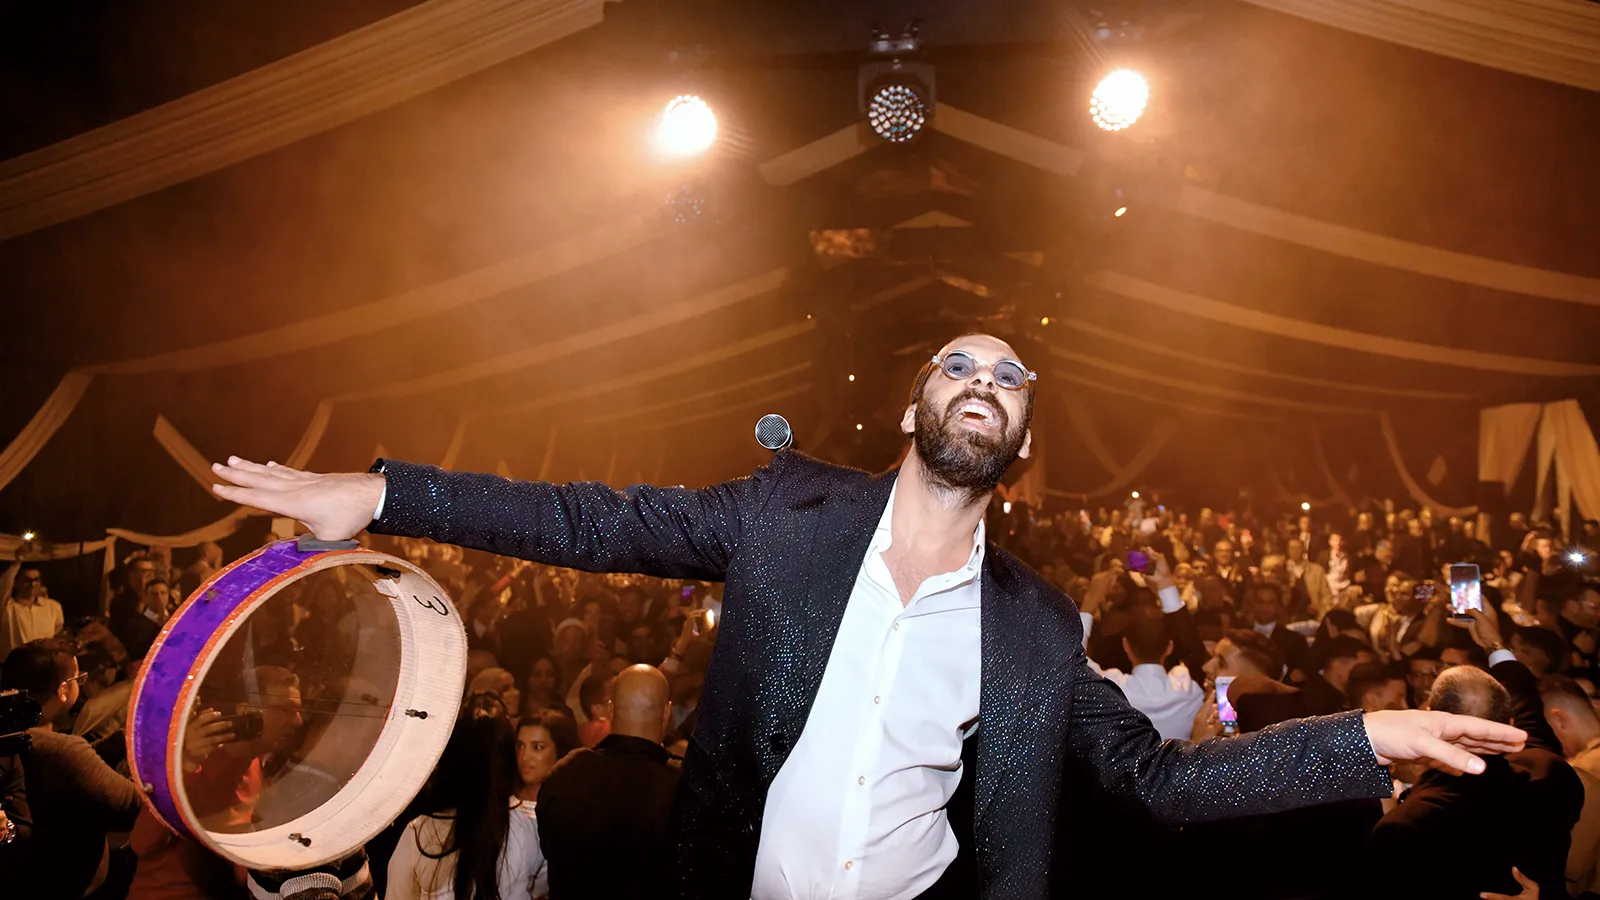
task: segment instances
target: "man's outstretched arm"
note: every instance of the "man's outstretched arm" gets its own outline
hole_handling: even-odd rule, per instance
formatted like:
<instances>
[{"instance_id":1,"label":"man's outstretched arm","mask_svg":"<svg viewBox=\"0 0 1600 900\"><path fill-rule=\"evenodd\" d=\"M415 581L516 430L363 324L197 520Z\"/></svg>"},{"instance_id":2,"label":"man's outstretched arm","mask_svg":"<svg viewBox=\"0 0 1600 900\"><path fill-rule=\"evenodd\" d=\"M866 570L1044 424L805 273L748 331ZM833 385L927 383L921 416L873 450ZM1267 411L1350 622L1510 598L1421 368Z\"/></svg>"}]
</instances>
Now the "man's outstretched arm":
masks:
<instances>
[{"instance_id":1,"label":"man's outstretched arm","mask_svg":"<svg viewBox=\"0 0 1600 900\"><path fill-rule=\"evenodd\" d=\"M1388 796L1393 787L1384 765L1401 760L1434 760L1444 767L1469 772L1481 772L1484 764L1473 753L1518 750L1526 736L1517 729L1478 719L1426 711L1351 713L1288 721L1249 735L1213 739L1197 743L1162 738L1111 684L1098 677L1078 660L1068 752L1097 772L1104 787L1113 793L1138 799L1161 822L1173 825L1282 811L1327 802Z\"/></svg>"},{"instance_id":2,"label":"man's outstretched arm","mask_svg":"<svg viewBox=\"0 0 1600 900\"><path fill-rule=\"evenodd\" d=\"M368 528L374 532L435 540L551 564L593 571L627 571L669 577L721 580L747 517L752 515L770 481L770 466L753 476L699 490L637 486L621 492L597 483L558 484L513 481L498 476L451 472L425 465L386 461L381 473L316 474L232 458L213 470L229 483L214 488L220 497L298 519L324 540L342 540Z\"/></svg>"}]
</instances>

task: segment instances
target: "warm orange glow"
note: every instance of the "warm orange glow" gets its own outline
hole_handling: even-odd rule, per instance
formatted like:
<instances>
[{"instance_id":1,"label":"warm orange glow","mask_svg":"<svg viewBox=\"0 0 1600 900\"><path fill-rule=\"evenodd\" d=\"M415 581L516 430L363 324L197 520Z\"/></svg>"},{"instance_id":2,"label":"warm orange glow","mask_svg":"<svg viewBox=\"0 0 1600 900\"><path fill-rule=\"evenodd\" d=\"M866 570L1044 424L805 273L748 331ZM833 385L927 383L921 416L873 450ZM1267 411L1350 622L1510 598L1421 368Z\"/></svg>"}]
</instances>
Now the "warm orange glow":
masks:
<instances>
[{"instance_id":1,"label":"warm orange glow","mask_svg":"<svg viewBox=\"0 0 1600 900\"><path fill-rule=\"evenodd\" d=\"M858 431L864 430L863 429L863 424L859 423L857 423L855 427Z\"/></svg>"},{"instance_id":2,"label":"warm orange glow","mask_svg":"<svg viewBox=\"0 0 1600 900\"><path fill-rule=\"evenodd\" d=\"M1127 207L1123 206L1118 208L1114 213L1114 217L1121 217L1125 215L1127 211Z\"/></svg>"},{"instance_id":3,"label":"warm orange glow","mask_svg":"<svg viewBox=\"0 0 1600 900\"><path fill-rule=\"evenodd\" d=\"M1050 323L1050 318L1047 316L1043 316L1040 321L1041 326L1048 326Z\"/></svg>"},{"instance_id":4,"label":"warm orange glow","mask_svg":"<svg viewBox=\"0 0 1600 900\"><path fill-rule=\"evenodd\" d=\"M849 376L848 374L848 379L850 382L854 382L856 380L856 376L854 374L850 374Z\"/></svg>"}]
</instances>

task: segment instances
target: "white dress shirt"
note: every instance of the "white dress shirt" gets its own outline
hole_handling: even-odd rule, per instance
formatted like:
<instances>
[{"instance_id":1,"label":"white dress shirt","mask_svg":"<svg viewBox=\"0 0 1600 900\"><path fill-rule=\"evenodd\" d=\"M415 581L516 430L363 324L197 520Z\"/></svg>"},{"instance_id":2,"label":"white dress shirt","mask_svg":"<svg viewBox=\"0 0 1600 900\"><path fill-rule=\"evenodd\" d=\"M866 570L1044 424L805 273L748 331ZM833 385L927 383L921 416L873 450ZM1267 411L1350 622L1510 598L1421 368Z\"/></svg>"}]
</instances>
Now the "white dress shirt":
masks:
<instances>
[{"instance_id":1,"label":"white dress shirt","mask_svg":"<svg viewBox=\"0 0 1600 900\"><path fill-rule=\"evenodd\" d=\"M1189 740L1192 735L1195 717L1204 701L1204 691L1193 679L1187 667L1180 663L1169 671L1158 664L1145 663L1134 665L1131 672L1126 674L1116 669L1107 669L1101 674L1120 688L1130 704L1148 717L1163 739Z\"/></svg>"},{"instance_id":2,"label":"white dress shirt","mask_svg":"<svg viewBox=\"0 0 1600 900\"><path fill-rule=\"evenodd\" d=\"M12 649L35 640L53 637L62 629L64 622L63 609L57 601L48 597L40 597L30 603L8 597L0 602L0 659Z\"/></svg>"},{"instance_id":3,"label":"white dress shirt","mask_svg":"<svg viewBox=\"0 0 1600 900\"><path fill-rule=\"evenodd\" d=\"M857 577L809 717L796 744L768 790L752 890L753 900L895 900L918 897L937 880L957 854L957 842L943 810L962 778L961 743L975 729L980 699L980 583L985 531L980 520L967 563L956 571L927 578L904 605L882 554L890 548L896 485L881 517Z\"/></svg>"},{"instance_id":4,"label":"white dress shirt","mask_svg":"<svg viewBox=\"0 0 1600 900\"><path fill-rule=\"evenodd\" d=\"M1168 671L1158 664L1138 664L1127 674L1115 669L1103 670L1091 659L1091 668L1120 688L1131 705L1146 715L1163 738L1188 740L1192 736L1194 720L1204 700L1204 692L1183 663ZM1170 614L1185 607L1177 587L1168 586L1157 591L1163 613Z\"/></svg>"}]
</instances>

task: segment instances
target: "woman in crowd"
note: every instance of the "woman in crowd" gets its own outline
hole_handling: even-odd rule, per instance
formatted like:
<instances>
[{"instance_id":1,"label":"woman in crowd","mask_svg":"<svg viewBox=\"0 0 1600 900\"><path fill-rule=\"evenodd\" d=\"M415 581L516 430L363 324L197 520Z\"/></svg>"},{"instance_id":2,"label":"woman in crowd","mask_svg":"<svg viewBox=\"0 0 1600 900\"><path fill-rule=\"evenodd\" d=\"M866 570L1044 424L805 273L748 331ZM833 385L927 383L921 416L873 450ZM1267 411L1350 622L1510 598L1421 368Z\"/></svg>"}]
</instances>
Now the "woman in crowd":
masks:
<instances>
[{"instance_id":1,"label":"woman in crowd","mask_svg":"<svg viewBox=\"0 0 1600 900\"><path fill-rule=\"evenodd\" d=\"M534 820L520 808L517 752L511 723L503 714L499 703L483 701L470 702L457 724L427 791L426 813L409 822L388 865L386 900L518 900L542 895L544 861Z\"/></svg>"},{"instance_id":2,"label":"woman in crowd","mask_svg":"<svg viewBox=\"0 0 1600 900\"><path fill-rule=\"evenodd\" d=\"M571 713L558 689L559 681L559 669L555 660L549 655L540 655L533 660L522 696L520 715L527 717L536 716L546 710L554 710L564 715L571 722Z\"/></svg>"},{"instance_id":3,"label":"woman in crowd","mask_svg":"<svg viewBox=\"0 0 1600 900\"><path fill-rule=\"evenodd\" d=\"M523 717L517 724L515 738L517 764L521 787L517 793L524 810L531 814L540 787L558 762L579 745L576 727L568 716L554 709L545 709L538 713Z\"/></svg>"}]
</instances>

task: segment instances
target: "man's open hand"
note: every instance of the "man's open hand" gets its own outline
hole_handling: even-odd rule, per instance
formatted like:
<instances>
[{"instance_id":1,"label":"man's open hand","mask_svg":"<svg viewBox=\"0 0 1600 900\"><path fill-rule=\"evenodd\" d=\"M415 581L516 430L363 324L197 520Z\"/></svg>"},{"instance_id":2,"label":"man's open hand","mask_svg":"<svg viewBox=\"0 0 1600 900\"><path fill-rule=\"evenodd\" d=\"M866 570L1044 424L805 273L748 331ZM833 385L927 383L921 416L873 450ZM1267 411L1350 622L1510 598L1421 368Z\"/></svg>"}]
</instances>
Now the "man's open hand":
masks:
<instances>
[{"instance_id":1,"label":"man's open hand","mask_svg":"<svg viewBox=\"0 0 1600 900\"><path fill-rule=\"evenodd\" d=\"M1364 726L1379 764L1386 765L1396 762L1420 762L1438 767L1455 774L1484 772L1485 764L1476 753L1502 754L1522 750L1527 734L1514 727L1473 717L1425 710L1367 712L1364 716Z\"/></svg>"},{"instance_id":2,"label":"man's open hand","mask_svg":"<svg viewBox=\"0 0 1600 900\"><path fill-rule=\"evenodd\" d=\"M230 456L227 464L213 464L213 472L229 483L213 485L214 492L224 499L292 518L306 525L319 540L334 541L349 539L368 526L384 493L384 475L376 473L340 473L320 474L301 471L271 463L263 465Z\"/></svg>"}]
</instances>

